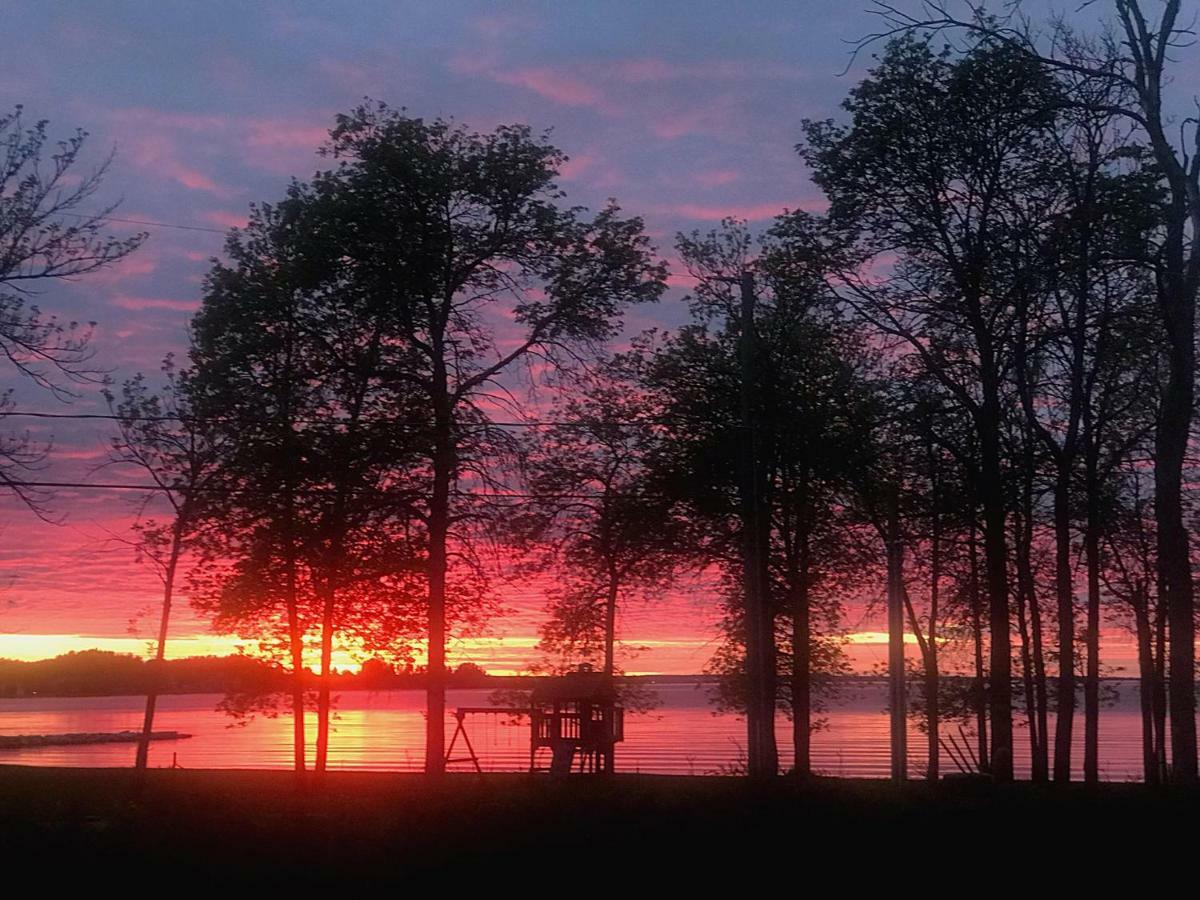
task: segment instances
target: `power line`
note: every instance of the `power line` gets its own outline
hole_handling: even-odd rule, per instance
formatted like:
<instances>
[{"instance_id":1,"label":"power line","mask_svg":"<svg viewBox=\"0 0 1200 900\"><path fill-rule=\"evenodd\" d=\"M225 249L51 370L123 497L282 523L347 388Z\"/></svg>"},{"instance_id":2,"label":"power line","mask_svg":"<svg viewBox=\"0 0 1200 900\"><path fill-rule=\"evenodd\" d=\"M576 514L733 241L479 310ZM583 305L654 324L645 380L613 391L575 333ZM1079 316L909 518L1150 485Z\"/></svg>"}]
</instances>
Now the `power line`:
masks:
<instances>
[{"instance_id":1,"label":"power line","mask_svg":"<svg viewBox=\"0 0 1200 900\"><path fill-rule=\"evenodd\" d=\"M96 215L68 212L62 212L58 214L85 220L113 222L151 227L169 228L180 230L203 232L225 235L227 230L206 226L170 223L148 220L134 219L108 215Z\"/></svg>"},{"instance_id":2,"label":"power line","mask_svg":"<svg viewBox=\"0 0 1200 900\"><path fill-rule=\"evenodd\" d=\"M454 490L450 492L455 497L491 500L593 500L605 498L655 499L646 494L590 493L537 494L526 492L485 492ZM165 493L185 491L189 489L176 486L138 483L51 481L21 481L18 486L24 488L136 491ZM233 496L239 494L255 494L274 495L283 492L264 489L240 489L217 486L213 487L194 487L189 490L200 493ZM305 495L334 493L339 488L329 487L325 488L294 488L293 493ZM389 488L344 488L351 494L390 494ZM396 493L411 493L403 490Z\"/></svg>"},{"instance_id":3,"label":"power line","mask_svg":"<svg viewBox=\"0 0 1200 900\"><path fill-rule=\"evenodd\" d=\"M185 422L278 424L277 420L264 417L208 417L169 415L152 416L91 413L59 413L28 410L0 410L0 418L15 417L56 420L87 420L137 422ZM490 420L478 422L456 422L453 429L474 428L526 428L549 427L579 428L614 427L642 427L650 425L688 424L690 420L678 418L650 417L636 420L543 420L539 419L519 420ZM390 424L403 427L426 428L432 424L426 421L386 417L362 417L354 421L361 424ZM329 425L350 424L350 419L329 417L318 419L293 419L291 424L306 425ZM733 423L727 423L732 427L738 427Z\"/></svg>"}]
</instances>

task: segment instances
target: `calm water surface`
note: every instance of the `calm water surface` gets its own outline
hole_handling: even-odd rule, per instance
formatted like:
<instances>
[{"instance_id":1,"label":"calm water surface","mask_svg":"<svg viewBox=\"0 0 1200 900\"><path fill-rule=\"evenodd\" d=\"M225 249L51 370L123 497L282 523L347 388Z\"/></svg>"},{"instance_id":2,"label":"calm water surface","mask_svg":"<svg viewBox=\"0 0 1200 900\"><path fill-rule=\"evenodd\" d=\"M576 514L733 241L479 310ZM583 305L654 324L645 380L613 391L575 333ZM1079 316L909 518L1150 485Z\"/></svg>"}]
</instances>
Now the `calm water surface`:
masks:
<instances>
[{"instance_id":1,"label":"calm water surface","mask_svg":"<svg viewBox=\"0 0 1200 900\"><path fill-rule=\"evenodd\" d=\"M625 742L618 747L617 770L671 774L709 774L729 771L744 756L745 722L740 716L716 711L708 684L673 684L654 687L661 704L650 713L626 715ZM292 761L290 717L257 718L245 726L232 726L229 716L215 710L220 694L169 695L159 699L155 730L174 730L194 735L186 740L154 742L150 756L151 766L179 765L189 768L288 768ZM420 770L423 761L424 697L421 691L351 691L340 694L331 742L330 767L369 770ZM884 710L886 688L880 683L855 686L840 703L823 714L828 726L813 736L814 768L822 774L851 777L886 777L888 773L888 719ZM140 727L143 698L134 696L95 698L29 698L0 700L0 734L37 734L134 730ZM1135 682L1120 683L1116 704L1101 711L1100 737L1101 777L1122 782L1141 778L1140 720ZM469 736L485 770L521 770L528 767L528 724L490 715L468 719ZM132 743L0 751L0 764L63 766L129 766L135 753ZM448 708L488 705L489 690L448 691ZM927 739L914 728L910 730L910 767L914 776L922 773ZM1028 735L1022 727L1015 732L1017 772L1028 773ZM781 716L777 724L782 765L790 766L790 723ZM943 756L943 771L954 771L954 765ZM1082 714L1075 734L1082 744ZM453 734L454 720L448 717L447 735ZM314 717L308 735L316 735Z\"/></svg>"}]
</instances>

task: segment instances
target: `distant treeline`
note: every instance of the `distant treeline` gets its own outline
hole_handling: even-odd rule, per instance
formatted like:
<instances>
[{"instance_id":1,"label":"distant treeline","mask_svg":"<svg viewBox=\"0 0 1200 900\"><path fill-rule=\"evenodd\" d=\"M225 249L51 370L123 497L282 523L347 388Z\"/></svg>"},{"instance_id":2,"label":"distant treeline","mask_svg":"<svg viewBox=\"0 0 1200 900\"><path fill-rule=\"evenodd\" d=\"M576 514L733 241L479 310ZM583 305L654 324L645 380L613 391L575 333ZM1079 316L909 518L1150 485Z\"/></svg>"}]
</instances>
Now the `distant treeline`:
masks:
<instances>
[{"instance_id":1,"label":"distant treeline","mask_svg":"<svg viewBox=\"0 0 1200 900\"><path fill-rule=\"evenodd\" d=\"M87 650L36 661L0 660L0 697L50 696L89 697L145 694L154 682L154 662L132 655L99 650ZM246 655L192 657L162 661L161 693L176 694L201 693L260 694L290 690L291 673L275 663ZM398 671L384 661L370 658L358 672L337 671L334 676L338 690L423 689L427 682L422 669ZM479 665L467 661L452 670L447 681L451 688L493 688L516 687L531 681L531 676L491 676ZM632 677L627 680L663 683L714 681L712 676L672 676ZM312 687L317 687L319 675L309 672Z\"/></svg>"},{"instance_id":2,"label":"distant treeline","mask_svg":"<svg viewBox=\"0 0 1200 900\"><path fill-rule=\"evenodd\" d=\"M88 650L37 661L0 660L0 697L39 695L64 696L100 696L145 694L155 682L155 662L132 655L98 650ZM222 692L254 694L289 689L291 674L276 663L244 655L192 657L162 661L160 692L177 694ZM424 685L424 674L419 671L396 672L389 664L370 659L359 672L339 671L333 675L340 689L365 689L419 687ZM482 668L467 662L452 672L455 687L495 685L506 680L489 676ZM316 685L319 676L311 674L312 684Z\"/></svg>"}]
</instances>

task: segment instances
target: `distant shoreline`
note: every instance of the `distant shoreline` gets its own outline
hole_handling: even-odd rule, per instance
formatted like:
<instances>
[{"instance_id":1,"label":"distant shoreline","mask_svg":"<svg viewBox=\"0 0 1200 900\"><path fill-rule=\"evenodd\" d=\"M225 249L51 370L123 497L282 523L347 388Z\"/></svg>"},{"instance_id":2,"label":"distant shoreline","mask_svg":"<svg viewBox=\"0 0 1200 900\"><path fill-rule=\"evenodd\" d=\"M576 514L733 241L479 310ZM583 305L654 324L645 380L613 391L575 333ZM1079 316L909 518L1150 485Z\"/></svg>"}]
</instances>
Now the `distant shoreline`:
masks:
<instances>
[{"instance_id":1,"label":"distant shoreline","mask_svg":"<svg viewBox=\"0 0 1200 900\"><path fill-rule=\"evenodd\" d=\"M514 676L483 676L466 681L450 679L446 684L446 690L480 690L531 689L534 684L547 676L518 675ZM427 686L423 678L415 676L379 684L343 683L348 676L342 676L334 682L336 693L354 693L396 691L425 691ZM31 691L19 694L0 690L0 699L63 698L99 698L143 695L148 691L144 690L82 691ZM721 680L720 676L702 675L649 675L621 676L616 679L618 684L668 685L673 684L702 685L718 684ZM237 692L228 688L214 686L194 688L165 688L156 692L161 696L177 696ZM873 676L839 676L839 681L871 682L884 680ZM264 689L263 693L275 693L290 690L287 684Z\"/></svg>"},{"instance_id":2,"label":"distant shoreline","mask_svg":"<svg viewBox=\"0 0 1200 900\"><path fill-rule=\"evenodd\" d=\"M96 684L21 689L0 679L0 700L12 700L46 698L105 698L143 696L149 692L149 684L106 685ZM201 683L169 684L161 687L155 692L161 696L178 696L212 694L272 695L290 691L287 681L250 686L207 680ZM335 675L334 690L338 693L372 693L392 691L425 691L428 685L420 674L400 675L369 683L352 674ZM546 676L528 675L474 675L469 678L450 677L445 684L447 690L486 690L490 691L527 690ZM620 676L616 679L619 684L654 686L677 685L718 685L723 680L720 676L708 674L651 674ZM851 674L830 677L829 682L835 685L886 685L886 676L871 674ZM1100 679L1102 683L1116 685L1135 685L1140 681L1137 677L1113 676ZM967 676L945 675L943 682L970 681ZM914 690L919 688L919 679L910 676L909 682ZM309 687L315 689L317 676L311 674ZM7 661L0 660L0 672Z\"/></svg>"},{"instance_id":3,"label":"distant shoreline","mask_svg":"<svg viewBox=\"0 0 1200 900\"><path fill-rule=\"evenodd\" d=\"M243 655L167 659L158 670L154 662L129 654L94 650L69 653L50 659L30 662L0 659L0 698L45 697L111 697L144 695L152 691L164 695L220 693L247 697L268 696L293 690L292 673L275 663ZM424 690L427 682L423 671L398 671L380 660L368 659L357 672L335 670L332 679L334 691ZM444 686L450 690L467 689L526 690L546 675L492 675L473 663L464 663L448 673ZM618 676L618 682L631 685L718 684L722 677L710 674L642 674ZM849 685L883 682L886 676L872 673L831 676L827 683ZM320 678L310 671L305 676L306 688L316 689ZM1112 677L1101 679L1107 683L1137 683L1135 677ZM969 680L969 676L944 674L944 683ZM910 679L915 688L920 680Z\"/></svg>"}]
</instances>

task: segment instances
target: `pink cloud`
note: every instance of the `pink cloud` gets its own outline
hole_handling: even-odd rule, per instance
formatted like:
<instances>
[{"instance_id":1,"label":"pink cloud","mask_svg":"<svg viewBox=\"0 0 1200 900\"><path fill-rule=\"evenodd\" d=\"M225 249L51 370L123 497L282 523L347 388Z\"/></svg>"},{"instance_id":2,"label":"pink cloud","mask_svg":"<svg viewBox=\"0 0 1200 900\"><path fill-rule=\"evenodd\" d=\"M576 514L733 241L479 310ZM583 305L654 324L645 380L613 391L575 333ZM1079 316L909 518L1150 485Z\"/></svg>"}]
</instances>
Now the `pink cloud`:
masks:
<instances>
[{"instance_id":1,"label":"pink cloud","mask_svg":"<svg viewBox=\"0 0 1200 900\"><path fill-rule=\"evenodd\" d=\"M595 110L607 116L641 121L652 134L667 140L696 135L712 136L727 135L743 120L749 79L790 80L806 76L803 70L791 65L749 65L737 60L715 60L701 64L682 65L655 58L616 60L583 60L567 65L512 68L493 50L457 53L448 64L458 74L485 77L499 84L522 88L558 105ZM683 81L707 83L698 99L694 90L687 90L682 97L671 83Z\"/></svg>"},{"instance_id":2,"label":"pink cloud","mask_svg":"<svg viewBox=\"0 0 1200 900\"><path fill-rule=\"evenodd\" d=\"M699 279L689 273L687 266L675 252L667 252L662 256L668 268L667 281L669 286L687 291L694 289L699 283ZM653 327L662 324L655 321L648 321L645 327Z\"/></svg>"},{"instance_id":3,"label":"pink cloud","mask_svg":"<svg viewBox=\"0 0 1200 900\"><path fill-rule=\"evenodd\" d=\"M106 268L90 274L88 278L89 283L100 285L113 285L124 281L150 275L157 270L157 261L146 245L133 254ZM139 226L129 225L130 231L134 231ZM141 218L141 216L130 214L129 218Z\"/></svg>"},{"instance_id":4,"label":"pink cloud","mask_svg":"<svg viewBox=\"0 0 1200 900\"><path fill-rule=\"evenodd\" d=\"M184 300L130 296L121 294L112 301L112 305L122 309L137 311L141 311L149 309L158 309L191 312L198 308L198 302L193 300Z\"/></svg>"},{"instance_id":5,"label":"pink cloud","mask_svg":"<svg viewBox=\"0 0 1200 900\"><path fill-rule=\"evenodd\" d=\"M729 133L734 126L733 101L729 96L719 96L706 103L686 109L676 107L663 111L662 114L651 117L649 124L650 131L657 136L668 140L697 135L717 135Z\"/></svg>"},{"instance_id":6,"label":"pink cloud","mask_svg":"<svg viewBox=\"0 0 1200 900\"><path fill-rule=\"evenodd\" d=\"M691 290L697 287L699 283L699 279L686 272L672 270L668 273L666 281L669 286L675 288L683 290Z\"/></svg>"},{"instance_id":7,"label":"pink cloud","mask_svg":"<svg viewBox=\"0 0 1200 900\"><path fill-rule=\"evenodd\" d=\"M233 196L237 193L219 184L204 173L182 161L175 143L169 136L161 134L141 135L133 139L131 157L140 169L174 181L189 189L202 191L223 197Z\"/></svg>"},{"instance_id":8,"label":"pink cloud","mask_svg":"<svg viewBox=\"0 0 1200 900\"><path fill-rule=\"evenodd\" d=\"M114 111L109 115L128 143L133 161L141 168L193 190L206 192L225 199L237 196L239 192L219 183L188 158L188 153L203 152L228 156L231 149L248 163L268 171L291 174L303 167L328 136L324 112L296 118L228 116L169 112L139 107Z\"/></svg>"},{"instance_id":9,"label":"pink cloud","mask_svg":"<svg viewBox=\"0 0 1200 900\"><path fill-rule=\"evenodd\" d=\"M67 448L59 447L54 450L54 459L59 460L79 461L88 462L98 460L107 456L107 452L104 448L98 449L94 448L90 449L81 447Z\"/></svg>"},{"instance_id":10,"label":"pink cloud","mask_svg":"<svg viewBox=\"0 0 1200 900\"><path fill-rule=\"evenodd\" d=\"M223 228L244 228L248 221L247 215L225 211L218 210L214 211L209 211L201 214L200 218L204 221Z\"/></svg>"},{"instance_id":11,"label":"pink cloud","mask_svg":"<svg viewBox=\"0 0 1200 900\"><path fill-rule=\"evenodd\" d=\"M566 180L576 180L586 171L592 168L598 159L594 154L582 153L571 157L559 168L559 176Z\"/></svg>"},{"instance_id":12,"label":"pink cloud","mask_svg":"<svg viewBox=\"0 0 1200 900\"><path fill-rule=\"evenodd\" d=\"M258 168L277 173L290 175L310 166L319 148L325 144L329 136L328 129L308 119L263 119L245 121L240 128L244 143L243 154L247 161Z\"/></svg>"},{"instance_id":13,"label":"pink cloud","mask_svg":"<svg viewBox=\"0 0 1200 900\"><path fill-rule=\"evenodd\" d=\"M565 106L578 107L607 108L607 104L602 93L592 85L584 81L549 68L529 68L519 70L493 73L493 78L500 83L523 87L551 101Z\"/></svg>"},{"instance_id":14,"label":"pink cloud","mask_svg":"<svg viewBox=\"0 0 1200 900\"><path fill-rule=\"evenodd\" d=\"M185 187L196 190L202 190L220 194L228 194L228 190L223 188L210 178L198 171L181 165L172 166L170 174Z\"/></svg>"}]
</instances>

